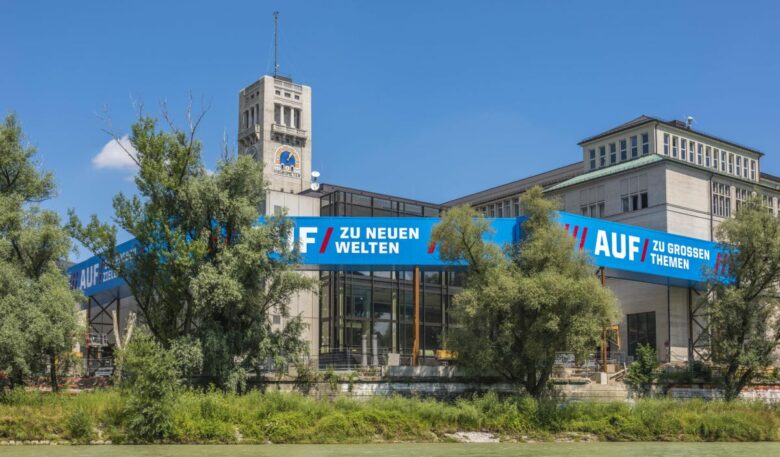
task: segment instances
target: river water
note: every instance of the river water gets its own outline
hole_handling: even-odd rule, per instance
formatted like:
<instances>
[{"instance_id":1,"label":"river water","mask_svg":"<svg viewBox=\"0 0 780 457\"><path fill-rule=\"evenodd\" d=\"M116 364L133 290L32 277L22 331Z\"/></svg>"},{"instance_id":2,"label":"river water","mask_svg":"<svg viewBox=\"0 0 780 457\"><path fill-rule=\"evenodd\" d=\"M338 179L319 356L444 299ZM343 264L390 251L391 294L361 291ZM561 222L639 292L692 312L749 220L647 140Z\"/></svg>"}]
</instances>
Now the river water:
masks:
<instances>
[{"instance_id":1,"label":"river water","mask_svg":"<svg viewBox=\"0 0 780 457\"><path fill-rule=\"evenodd\" d=\"M194 446L184 445L160 446L0 446L0 457L62 456L71 457L127 457L131 456L150 457L234 457L418 457L571 457L780 457L780 443L575 443L505 444L387 444L365 445L203 445Z\"/></svg>"}]
</instances>

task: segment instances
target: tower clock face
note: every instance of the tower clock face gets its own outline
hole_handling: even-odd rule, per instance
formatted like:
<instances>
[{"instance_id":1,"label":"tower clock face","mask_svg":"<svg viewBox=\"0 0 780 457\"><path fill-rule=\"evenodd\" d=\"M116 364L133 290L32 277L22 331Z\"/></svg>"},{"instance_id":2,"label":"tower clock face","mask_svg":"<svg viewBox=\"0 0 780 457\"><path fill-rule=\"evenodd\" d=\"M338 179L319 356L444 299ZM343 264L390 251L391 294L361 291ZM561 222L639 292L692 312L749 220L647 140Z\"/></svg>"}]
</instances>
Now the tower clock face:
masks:
<instances>
[{"instance_id":1,"label":"tower clock face","mask_svg":"<svg viewBox=\"0 0 780 457\"><path fill-rule=\"evenodd\" d=\"M301 177L301 162L299 153L296 149L288 145L278 147L274 155L274 173L285 176L297 177Z\"/></svg>"},{"instance_id":2,"label":"tower clock face","mask_svg":"<svg viewBox=\"0 0 780 457\"><path fill-rule=\"evenodd\" d=\"M295 156L292 152L288 150L283 150L280 155L280 162L282 166L287 167L295 167L297 161L296 160Z\"/></svg>"}]
</instances>

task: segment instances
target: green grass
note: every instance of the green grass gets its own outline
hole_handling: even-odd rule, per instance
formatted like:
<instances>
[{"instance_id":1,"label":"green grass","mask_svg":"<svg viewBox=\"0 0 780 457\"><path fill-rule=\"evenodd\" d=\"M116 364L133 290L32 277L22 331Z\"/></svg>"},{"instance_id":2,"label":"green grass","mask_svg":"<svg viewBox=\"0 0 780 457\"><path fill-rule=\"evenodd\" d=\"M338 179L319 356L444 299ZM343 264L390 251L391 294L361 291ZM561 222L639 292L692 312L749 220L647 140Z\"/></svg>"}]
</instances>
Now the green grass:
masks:
<instances>
[{"instance_id":1,"label":"green grass","mask_svg":"<svg viewBox=\"0 0 780 457\"><path fill-rule=\"evenodd\" d=\"M169 441L177 443L350 443L447 441L446 434L457 431L488 431L507 439L520 439L525 436L544 439L563 433L590 433L603 440L618 441L763 441L779 439L780 408L756 402L641 400L632 405L625 402L576 402L563 404L550 401L538 402L525 397L500 398L493 394L447 402L428 399L410 399L398 397L378 397L363 401L342 397L320 400L297 394L251 392L242 396L217 392L186 391L178 394L171 419L173 426ZM0 404L0 440L47 440L83 443L98 439L119 443L128 442L126 398L115 390L101 390L75 395L14 391L7 395Z\"/></svg>"}]
</instances>

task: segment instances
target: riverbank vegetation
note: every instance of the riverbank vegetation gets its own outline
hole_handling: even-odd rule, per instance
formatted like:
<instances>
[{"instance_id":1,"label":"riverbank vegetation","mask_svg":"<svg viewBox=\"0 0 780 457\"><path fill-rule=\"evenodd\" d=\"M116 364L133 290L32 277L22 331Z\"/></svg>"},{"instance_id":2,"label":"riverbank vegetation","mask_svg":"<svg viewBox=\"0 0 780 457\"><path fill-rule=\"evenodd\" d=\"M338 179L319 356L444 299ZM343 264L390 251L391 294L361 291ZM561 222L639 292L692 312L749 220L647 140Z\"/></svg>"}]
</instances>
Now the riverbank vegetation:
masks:
<instances>
[{"instance_id":1,"label":"riverbank vegetation","mask_svg":"<svg viewBox=\"0 0 780 457\"><path fill-rule=\"evenodd\" d=\"M394 397L378 397L368 400L358 400L347 397L319 399L294 393L263 393L255 391L242 395L213 391L204 393L187 390L176 393L158 421L166 424L165 434L153 440L137 435L138 411L120 391L111 389L72 395L60 395L16 389L5 394L0 404L0 441L22 441L43 440L78 443L87 443L98 440L120 443L162 442L179 443L327 443L428 442L451 441L449 434L461 431L485 431L507 440L594 439L612 441L754 441L779 440L780 408L758 402L684 401L645 399L632 404L625 402L562 402L521 397L501 398L493 393L450 401Z\"/></svg>"}]
</instances>

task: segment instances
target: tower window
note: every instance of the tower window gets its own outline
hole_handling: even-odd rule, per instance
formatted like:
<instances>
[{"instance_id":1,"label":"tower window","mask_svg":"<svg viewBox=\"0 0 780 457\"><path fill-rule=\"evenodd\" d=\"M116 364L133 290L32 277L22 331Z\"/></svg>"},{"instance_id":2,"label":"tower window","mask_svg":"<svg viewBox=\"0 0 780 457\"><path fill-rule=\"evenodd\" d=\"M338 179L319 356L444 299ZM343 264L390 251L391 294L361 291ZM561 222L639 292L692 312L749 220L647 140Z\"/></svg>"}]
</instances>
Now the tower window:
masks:
<instances>
[{"instance_id":1,"label":"tower window","mask_svg":"<svg viewBox=\"0 0 780 457\"><path fill-rule=\"evenodd\" d=\"M631 136L631 157L635 159L638 155L638 143L637 136Z\"/></svg>"},{"instance_id":2,"label":"tower window","mask_svg":"<svg viewBox=\"0 0 780 457\"><path fill-rule=\"evenodd\" d=\"M664 155L669 155L669 145L670 135L666 133L664 135L664 147L663 151Z\"/></svg>"},{"instance_id":3,"label":"tower window","mask_svg":"<svg viewBox=\"0 0 780 457\"><path fill-rule=\"evenodd\" d=\"M617 148L615 143L610 143L609 147L610 149L610 163L613 164L617 162Z\"/></svg>"},{"instance_id":4,"label":"tower window","mask_svg":"<svg viewBox=\"0 0 780 457\"><path fill-rule=\"evenodd\" d=\"M627 160L627 142L625 139L621 139L623 140L620 140L620 153L621 161L623 161Z\"/></svg>"},{"instance_id":5,"label":"tower window","mask_svg":"<svg viewBox=\"0 0 780 457\"><path fill-rule=\"evenodd\" d=\"M644 155L649 154L649 134L647 133L643 133L642 136L642 154Z\"/></svg>"}]
</instances>

